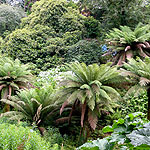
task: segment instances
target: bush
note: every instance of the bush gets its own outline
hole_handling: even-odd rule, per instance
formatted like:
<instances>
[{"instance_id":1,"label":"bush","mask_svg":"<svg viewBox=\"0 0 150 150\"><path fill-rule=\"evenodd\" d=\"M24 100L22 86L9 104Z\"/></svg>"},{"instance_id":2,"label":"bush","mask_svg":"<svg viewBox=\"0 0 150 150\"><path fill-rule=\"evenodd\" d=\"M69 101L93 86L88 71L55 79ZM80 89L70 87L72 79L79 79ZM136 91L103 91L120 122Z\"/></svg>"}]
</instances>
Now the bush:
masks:
<instances>
[{"instance_id":1,"label":"bush","mask_svg":"<svg viewBox=\"0 0 150 150\"><path fill-rule=\"evenodd\" d=\"M42 1L38 1L33 5L31 14L26 18L23 19L22 22L21 26L23 27L26 26L33 27L38 24L44 25L50 27L52 27L58 34L63 35L62 33L75 31L78 30L82 31L83 30L84 16L80 15L79 12L71 7L67 7L69 3L64 0L40 0Z\"/></svg>"},{"instance_id":2,"label":"bush","mask_svg":"<svg viewBox=\"0 0 150 150\"><path fill-rule=\"evenodd\" d=\"M98 20L94 19L94 17L87 17L85 20L85 25L87 33L87 37L90 38L95 38L100 35L100 31L101 27L100 29L100 24Z\"/></svg>"},{"instance_id":3,"label":"bush","mask_svg":"<svg viewBox=\"0 0 150 150\"><path fill-rule=\"evenodd\" d=\"M57 58L56 50L60 49L59 48L59 45L55 45L49 44L52 40L56 42L57 38L56 40L53 38L55 33L53 29L52 31L52 28L43 26L41 25L36 25L33 29L23 28L24 29L19 29L15 31L6 38L5 41L6 42L4 47L7 48L2 51L4 52L8 52L9 55L14 58L18 58L24 63L33 62L31 63L36 64L36 67L42 69L42 70L46 70L48 68L53 67L59 64L59 58ZM51 40L46 40L49 38L51 38Z\"/></svg>"},{"instance_id":4,"label":"bush","mask_svg":"<svg viewBox=\"0 0 150 150\"><path fill-rule=\"evenodd\" d=\"M130 96L128 99L127 98L123 104L122 102L122 106L121 111L122 115L126 115L130 113L139 112L147 113L148 100L147 93L145 90L144 92L142 92L139 96L135 96L131 95Z\"/></svg>"},{"instance_id":5,"label":"bush","mask_svg":"<svg viewBox=\"0 0 150 150\"><path fill-rule=\"evenodd\" d=\"M88 65L94 63L100 63L101 61L101 57L100 59L102 52L102 51L99 43L95 40L89 40L91 41L85 40L80 40L79 42L71 46L67 47L66 53L64 57L66 62L77 61L86 63Z\"/></svg>"},{"instance_id":6,"label":"bush","mask_svg":"<svg viewBox=\"0 0 150 150\"><path fill-rule=\"evenodd\" d=\"M49 142L44 141L37 133L28 127L24 127L13 125L7 124L3 123L5 124L0 124L0 148L6 150L14 150L18 149L33 150L45 150L49 149L54 150L53 148L51 149L49 145L50 145Z\"/></svg>"},{"instance_id":7,"label":"bush","mask_svg":"<svg viewBox=\"0 0 150 150\"><path fill-rule=\"evenodd\" d=\"M5 4L1 4L0 7L0 35L1 37L6 30L11 31L12 31L20 24L21 20L21 18L25 17L26 16L23 10L19 8L11 6Z\"/></svg>"},{"instance_id":8,"label":"bush","mask_svg":"<svg viewBox=\"0 0 150 150\"><path fill-rule=\"evenodd\" d=\"M62 62L62 56L64 52L65 45L69 46L78 42L83 37L84 31L84 22L85 16L80 15L78 11L68 6L68 2L64 0L42 0L35 3L32 8L32 13L26 18L22 19L21 28L16 30L4 39L3 50L4 53L7 53L14 58L18 58L24 63L32 62L39 69L46 70L49 68L56 66Z\"/></svg>"}]
</instances>

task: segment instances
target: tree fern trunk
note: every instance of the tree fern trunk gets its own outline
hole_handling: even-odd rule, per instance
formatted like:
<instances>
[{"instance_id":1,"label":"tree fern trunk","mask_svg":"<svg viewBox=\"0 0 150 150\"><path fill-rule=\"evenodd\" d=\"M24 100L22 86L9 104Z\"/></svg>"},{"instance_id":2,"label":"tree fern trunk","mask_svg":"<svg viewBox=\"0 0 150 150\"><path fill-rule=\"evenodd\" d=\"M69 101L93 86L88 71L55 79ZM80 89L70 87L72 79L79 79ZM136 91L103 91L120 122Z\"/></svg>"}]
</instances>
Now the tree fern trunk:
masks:
<instances>
[{"instance_id":1,"label":"tree fern trunk","mask_svg":"<svg viewBox=\"0 0 150 150\"><path fill-rule=\"evenodd\" d=\"M148 106L147 119L150 120L150 86L147 90L148 102Z\"/></svg>"}]
</instances>

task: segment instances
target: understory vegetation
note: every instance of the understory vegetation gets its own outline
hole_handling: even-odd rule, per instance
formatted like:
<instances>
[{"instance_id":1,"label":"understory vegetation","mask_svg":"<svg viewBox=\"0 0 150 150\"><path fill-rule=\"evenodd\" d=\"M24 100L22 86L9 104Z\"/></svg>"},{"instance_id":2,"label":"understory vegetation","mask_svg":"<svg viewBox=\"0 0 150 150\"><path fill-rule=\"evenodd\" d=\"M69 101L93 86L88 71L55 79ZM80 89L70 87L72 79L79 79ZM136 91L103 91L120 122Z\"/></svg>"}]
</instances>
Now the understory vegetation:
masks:
<instances>
[{"instance_id":1,"label":"understory vegetation","mask_svg":"<svg viewBox=\"0 0 150 150\"><path fill-rule=\"evenodd\" d=\"M24 0L1 0L0 3L0 149L3 150L133 150L150 150L150 49L150 29L149 18L150 0L133 0L127 1L117 0L113 1L109 0L100 1L84 0Z\"/></svg>"}]
</instances>

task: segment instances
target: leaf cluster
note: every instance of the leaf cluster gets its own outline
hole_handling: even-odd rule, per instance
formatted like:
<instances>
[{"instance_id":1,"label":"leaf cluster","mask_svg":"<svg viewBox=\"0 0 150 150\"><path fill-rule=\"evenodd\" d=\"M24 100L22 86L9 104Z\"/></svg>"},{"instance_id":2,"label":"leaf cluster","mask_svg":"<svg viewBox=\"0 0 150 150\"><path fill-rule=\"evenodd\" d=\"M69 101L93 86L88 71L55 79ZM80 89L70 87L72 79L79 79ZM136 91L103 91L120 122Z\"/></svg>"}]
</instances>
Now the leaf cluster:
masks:
<instances>
[{"instance_id":1,"label":"leaf cluster","mask_svg":"<svg viewBox=\"0 0 150 150\"><path fill-rule=\"evenodd\" d=\"M53 88L51 86L47 86L40 89L36 89L24 90L20 91L16 96L10 96L12 97L8 100L9 99L1 99L1 101L10 105L16 109L13 111L6 112L0 115L2 116L6 116L10 118L10 120L24 120L30 122L30 124L32 124L38 126L45 125L51 122L51 124L53 123L54 119L52 116L56 113L59 108L58 107L58 102L55 102L53 98L52 97Z\"/></svg>"},{"instance_id":2,"label":"leaf cluster","mask_svg":"<svg viewBox=\"0 0 150 150\"><path fill-rule=\"evenodd\" d=\"M120 118L119 120L115 120L113 125L111 126L107 126L103 128L103 132L105 133L110 132L112 133L111 136L106 137L106 138L94 140L95 141L89 141L89 142L84 144L80 147L77 149L85 150L83 149L96 150L102 149L105 150L113 150L117 149L117 148L126 150L128 147L133 148L132 142L130 145L130 140L129 138L130 134L134 133L136 130L137 128L140 132L140 130L144 131L142 130L144 129L138 129L141 128L148 122L144 119L142 119L144 116L144 114L140 112L135 112L137 113L134 113L127 115L124 119ZM141 148L145 148L146 147L145 145ZM143 144L145 144L144 141ZM137 149L139 148L138 146ZM137 139L138 141L138 138Z\"/></svg>"},{"instance_id":3,"label":"leaf cluster","mask_svg":"<svg viewBox=\"0 0 150 150\"><path fill-rule=\"evenodd\" d=\"M86 63L87 65L95 63L100 63L101 61L101 54L102 56L101 47L98 45L100 45L98 41L96 40L88 40L90 41L84 40L80 40L80 41L73 45L67 47L66 49L66 53L64 55L65 60L64 61L68 63L71 62L75 61L82 62Z\"/></svg>"},{"instance_id":4,"label":"leaf cluster","mask_svg":"<svg viewBox=\"0 0 150 150\"><path fill-rule=\"evenodd\" d=\"M31 84L31 79L32 77L30 71L29 69L28 71L28 65L22 65L18 59L14 60L11 59L6 57L2 57L1 59L0 57L0 90L1 98L7 98L14 94L20 89L24 88L28 88L29 86L29 81Z\"/></svg>"},{"instance_id":5,"label":"leaf cluster","mask_svg":"<svg viewBox=\"0 0 150 150\"><path fill-rule=\"evenodd\" d=\"M140 22L134 30L127 26L120 26L120 29L115 28L111 30L110 30L108 34L106 34L106 40L109 44L110 51L107 53L110 54L114 52L118 52L117 53L113 59L115 65L116 64L120 65L123 63L121 62L127 61L128 58L134 57L137 55L144 57L149 56L149 54L148 50L150 47L149 41L150 37L150 31L149 33L150 26L148 25L142 25Z\"/></svg>"}]
</instances>

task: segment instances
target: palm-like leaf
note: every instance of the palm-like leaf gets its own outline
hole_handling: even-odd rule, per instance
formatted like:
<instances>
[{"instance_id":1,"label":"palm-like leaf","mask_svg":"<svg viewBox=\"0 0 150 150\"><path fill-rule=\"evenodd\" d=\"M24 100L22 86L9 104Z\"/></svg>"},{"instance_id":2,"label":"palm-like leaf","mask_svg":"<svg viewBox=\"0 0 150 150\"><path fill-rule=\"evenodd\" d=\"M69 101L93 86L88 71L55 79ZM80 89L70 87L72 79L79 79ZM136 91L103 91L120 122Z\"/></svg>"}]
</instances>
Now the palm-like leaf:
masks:
<instances>
[{"instance_id":1,"label":"palm-like leaf","mask_svg":"<svg viewBox=\"0 0 150 150\"><path fill-rule=\"evenodd\" d=\"M143 62L140 58L137 58L137 60L133 59L133 58L128 60L130 61L128 63L124 63L124 69L121 69L121 74L124 76L126 76L130 78L130 80L132 80L135 84L136 85L129 90L130 91L133 92L133 89L134 91L136 87L136 93L141 91L139 89L139 88L144 87L147 89L148 97L148 119L150 119L150 58L146 57ZM129 93L131 92L127 92Z\"/></svg>"},{"instance_id":2,"label":"palm-like leaf","mask_svg":"<svg viewBox=\"0 0 150 150\"><path fill-rule=\"evenodd\" d=\"M110 67L111 63L101 65L101 66L94 64L87 66L83 63L82 63L75 62L67 66L69 71L72 71L72 74L68 75L64 81L62 81L65 86L62 90L60 90L57 94L61 100L65 101L61 108L60 113L62 113L64 108L70 103L72 104L76 102L77 99L80 103L82 115L81 113L81 126L83 126L83 122L86 117L85 115L86 115L88 111L88 120L92 129L95 129L97 121L97 116L100 111L101 108L105 109L105 108L109 111L113 107L112 103L113 105L116 99L111 99L111 95L119 96L118 92L113 88L109 86L108 85L107 83L111 80L115 82L117 81L116 78L120 77L116 67Z\"/></svg>"},{"instance_id":3,"label":"palm-like leaf","mask_svg":"<svg viewBox=\"0 0 150 150\"><path fill-rule=\"evenodd\" d=\"M121 69L121 74L124 76L128 76L133 78L134 76L134 80L138 81L136 82L138 83L142 86L145 86L149 84L150 82L150 60L147 56L144 60L143 62L140 58L136 58L138 59L136 60L132 58L131 60L130 58L128 63L124 63L124 68L126 69Z\"/></svg>"},{"instance_id":4,"label":"palm-like leaf","mask_svg":"<svg viewBox=\"0 0 150 150\"><path fill-rule=\"evenodd\" d=\"M113 57L112 61L114 62L113 64L123 65L122 64L123 62L132 57L138 55L142 57L150 56L150 54L148 50L150 49L150 42L149 44L150 36L150 31L149 33L150 26L148 25L142 25L140 22L134 30L129 29L131 28L130 27L124 26L120 26L120 30L115 28L108 33L106 41L110 44L109 45L108 47L110 48L111 52L109 50L108 54L112 54L113 52L117 51L117 53L115 57ZM105 55L107 55L106 53Z\"/></svg>"},{"instance_id":5,"label":"palm-like leaf","mask_svg":"<svg viewBox=\"0 0 150 150\"><path fill-rule=\"evenodd\" d=\"M21 64L19 60L17 59L14 61L9 58L5 57L4 58L0 58L0 88L1 98L7 98L7 97L12 95L15 91L17 91L21 88L26 88L28 87L28 83L31 82L31 74L29 69L28 71L28 66L26 65ZM5 95L3 94L6 89L8 89L8 93Z\"/></svg>"},{"instance_id":6,"label":"palm-like leaf","mask_svg":"<svg viewBox=\"0 0 150 150\"><path fill-rule=\"evenodd\" d=\"M35 122L37 126L43 125L44 124L49 120L51 116L50 114L52 114L55 108L56 109L58 107L58 103L54 101L52 97L53 89L52 87L48 86L49 87L44 87L40 89L37 89L23 90L19 92L18 92L17 96L11 96L9 100L7 99L1 99L1 101L14 107L16 111L12 111L1 114L1 116L7 116L11 118L9 119L25 120L29 121L31 123Z\"/></svg>"}]
</instances>

